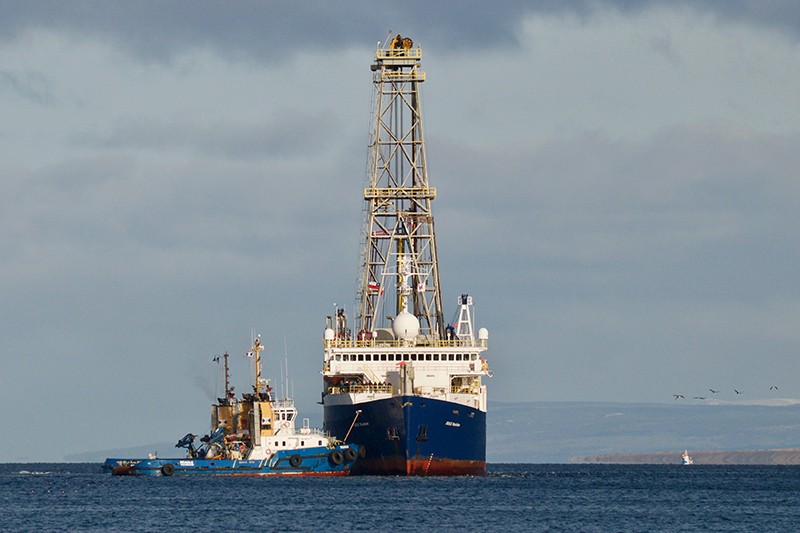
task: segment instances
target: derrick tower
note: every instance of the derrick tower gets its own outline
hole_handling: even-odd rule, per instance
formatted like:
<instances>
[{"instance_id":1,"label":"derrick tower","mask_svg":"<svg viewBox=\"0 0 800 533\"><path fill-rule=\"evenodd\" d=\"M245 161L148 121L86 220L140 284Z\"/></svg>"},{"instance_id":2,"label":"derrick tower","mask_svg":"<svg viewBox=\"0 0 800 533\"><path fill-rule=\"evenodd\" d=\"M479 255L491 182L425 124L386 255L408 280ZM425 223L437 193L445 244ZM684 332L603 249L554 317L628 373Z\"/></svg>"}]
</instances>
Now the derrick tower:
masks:
<instances>
[{"instance_id":1,"label":"derrick tower","mask_svg":"<svg viewBox=\"0 0 800 533\"><path fill-rule=\"evenodd\" d=\"M386 326L386 319L407 311L416 316L420 324L420 333L432 339L444 338L444 322L433 217L431 206L437 191L430 187L427 172L420 91L420 84L425 81L425 73L421 69L422 51L407 38L403 39L398 34L387 47L378 46L373 65L372 125L370 137L362 239L361 275L357 295L357 331L370 332Z\"/></svg>"}]
</instances>

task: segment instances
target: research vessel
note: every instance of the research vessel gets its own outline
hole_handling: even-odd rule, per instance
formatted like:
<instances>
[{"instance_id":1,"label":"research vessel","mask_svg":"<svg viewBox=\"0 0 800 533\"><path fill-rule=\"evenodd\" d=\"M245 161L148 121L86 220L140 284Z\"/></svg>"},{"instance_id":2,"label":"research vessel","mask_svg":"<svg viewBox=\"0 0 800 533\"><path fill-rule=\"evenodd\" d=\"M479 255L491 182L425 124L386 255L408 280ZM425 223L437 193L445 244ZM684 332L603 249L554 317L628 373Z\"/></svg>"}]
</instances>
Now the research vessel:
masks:
<instances>
[{"instance_id":1,"label":"research vessel","mask_svg":"<svg viewBox=\"0 0 800 533\"><path fill-rule=\"evenodd\" d=\"M461 294L451 320L446 321L443 308L432 206L437 190L429 185L423 132L420 87L427 77L421 67L422 49L398 35L385 46L378 45L371 68L373 85L372 116L362 238L362 251L353 325L349 323L345 308L337 308L326 320L323 337L323 384L324 428L335 435L348 433L353 441L365 446L365 455L352 467L352 474L395 475L484 475L486 471L486 432L487 390L481 379L491 375L484 353L488 346L488 332L486 328L475 329L472 296Z\"/></svg>"},{"instance_id":2,"label":"research vessel","mask_svg":"<svg viewBox=\"0 0 800 533\"><path fill-rule=\"evenodd\" d=\"M346 444L320 429L310 427L308 419L304 419L300 428L296 424L298 412L293 399L288 397L277 399L268 381L261 376L263 346L258 336L246 355L253 360L255 378L252 393L245 393L238 399L229 383L228 354L223 355L225 374L225 396L212 405L210 433L201 438L199 446L195 447L196 435L189 433L179 440L174 447L186 450L184 457L158 458L155 453L146 458L107 458L103 465L103 472L118 475L168 476L201 475L234 476L329 476L347 475L365 449L356 444Z\"/></svg>"}]
</instances>

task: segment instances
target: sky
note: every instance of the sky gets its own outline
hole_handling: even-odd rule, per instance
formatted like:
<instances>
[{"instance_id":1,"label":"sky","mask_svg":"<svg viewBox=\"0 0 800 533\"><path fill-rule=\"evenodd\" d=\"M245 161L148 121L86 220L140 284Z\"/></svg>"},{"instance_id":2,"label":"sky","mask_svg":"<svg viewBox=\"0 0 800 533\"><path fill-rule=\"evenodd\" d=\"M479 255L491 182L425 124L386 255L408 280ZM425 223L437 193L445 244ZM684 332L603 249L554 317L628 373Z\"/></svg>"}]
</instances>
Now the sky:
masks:
<instances>
[{"instance_id":1,"label":"sky","mask_svg":"<svg viewBox=\"0 0 800 533\"><path fill-rule=\"evenodd\" d=\"M430 184L439 191L434 206L446 316L455 313L458 294L474 296L476 325L489 329L489 401L736 402L788 404L800 398L800 108L800 4L787 0L612 1L466 2L193 2L0 2L0 351L2 355L0 423L18 437L5 440L3 461L58 461L69 454L175 440L188 432L207 432L211 401L222 393L221 368L211 359L227 350L237 391L248 388L246 352L256 331L265 341L267 370L277 391L294 394L302 415L319 422L323 319L338 306L354 307L372 89L370 67L376 46L398 32L423 48L423 108Z\"/></svg>"}]
</instances>

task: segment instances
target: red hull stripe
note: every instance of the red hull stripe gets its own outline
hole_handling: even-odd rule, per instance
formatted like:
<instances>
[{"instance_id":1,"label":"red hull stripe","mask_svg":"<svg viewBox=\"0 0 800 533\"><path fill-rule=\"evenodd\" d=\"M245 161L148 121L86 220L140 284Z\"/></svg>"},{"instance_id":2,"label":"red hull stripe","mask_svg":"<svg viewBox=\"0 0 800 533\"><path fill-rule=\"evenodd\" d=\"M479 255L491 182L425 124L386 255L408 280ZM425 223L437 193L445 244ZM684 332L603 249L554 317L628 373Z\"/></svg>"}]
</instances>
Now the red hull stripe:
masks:
<instances>
[{"instance_id":1,"label":"red hull stripe","mask_svg":"<svg viewBox=\"0 0 800 533\"><path fill-rule=\"evenodd\" d=\"M354 464L352 471L352 475L400 475L423 476L454 476L465 475L482 476L486 475L486 461L438 459L412 459L406 460L395 457L375 460L361 460Z\"/></svg>"}]
</instances>

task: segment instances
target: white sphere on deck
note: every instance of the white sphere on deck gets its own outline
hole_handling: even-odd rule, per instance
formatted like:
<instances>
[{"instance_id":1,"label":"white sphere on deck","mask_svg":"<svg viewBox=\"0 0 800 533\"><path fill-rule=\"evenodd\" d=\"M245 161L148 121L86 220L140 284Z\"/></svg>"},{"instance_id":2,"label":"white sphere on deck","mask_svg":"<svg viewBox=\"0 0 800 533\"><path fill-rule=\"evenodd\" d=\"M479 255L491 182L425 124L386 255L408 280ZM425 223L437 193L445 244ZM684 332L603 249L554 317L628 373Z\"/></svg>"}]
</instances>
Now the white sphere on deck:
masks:
<instances>
[{"instance_id":1,"label":"white sphere on deck","mask_svg":"<svg viewBox=\"0 0 800 533\"><path fill-rule=\"evenodd\" d=\"M488 330L485 328L480 328L478 331L478 339L481 340L488 340Z\"/></svg>"},{"instance_id":2,"label":"white sphere on deck","mask_svg":"<svg viewBox=\"0 0 800 533\"><path fill-rule=\"evenodd\" d=\"M330 328L326 328L324 332L324 340L326 341L330 341L334 340L335 336L334 330Z\"/></svg>"},{"instance_id":3,"label":"white sphere on deck","mask_svg":"<svg viewBox=\"0 0 800 533\"><path fill-rule=\"evenodd\" d=\"M392 326L392 328L395 338L403 340L411 340L416 338L419 333L420 327L420 323L416 316L406 311L403 311L395 317Z\"/></svg>"}]
</instances>

